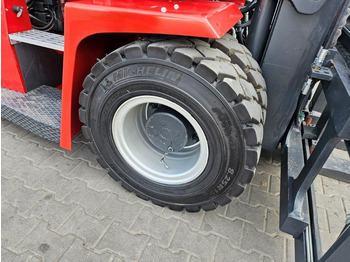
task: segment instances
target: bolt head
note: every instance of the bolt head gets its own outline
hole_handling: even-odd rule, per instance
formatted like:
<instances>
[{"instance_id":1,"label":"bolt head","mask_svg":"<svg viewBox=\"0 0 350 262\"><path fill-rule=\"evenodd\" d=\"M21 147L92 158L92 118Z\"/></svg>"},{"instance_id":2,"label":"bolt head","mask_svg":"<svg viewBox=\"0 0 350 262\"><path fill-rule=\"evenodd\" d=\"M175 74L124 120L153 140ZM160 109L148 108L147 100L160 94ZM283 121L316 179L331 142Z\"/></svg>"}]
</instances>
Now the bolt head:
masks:
<instances>
[{"instance_id":1,"label":"bolt head","mask_svg":"<svg viewBox=\"0 0 350 262\"><path fill-rule=\"evenodd\" d=\"M174 9L177 9L175 10L179 9L179 5L178 4L174 4Z\"/></svg>"},{"instance_id":2,"label":"bolt head","mask_svg":"<svg viewBox=\"0 0 350 262\"><path fill-rule=\"evenodd\" d=\"M161 10L161 12L165 13L166 11L167 13L167 8L166 7L162 7Z\"/></svg>"}]
</instances>

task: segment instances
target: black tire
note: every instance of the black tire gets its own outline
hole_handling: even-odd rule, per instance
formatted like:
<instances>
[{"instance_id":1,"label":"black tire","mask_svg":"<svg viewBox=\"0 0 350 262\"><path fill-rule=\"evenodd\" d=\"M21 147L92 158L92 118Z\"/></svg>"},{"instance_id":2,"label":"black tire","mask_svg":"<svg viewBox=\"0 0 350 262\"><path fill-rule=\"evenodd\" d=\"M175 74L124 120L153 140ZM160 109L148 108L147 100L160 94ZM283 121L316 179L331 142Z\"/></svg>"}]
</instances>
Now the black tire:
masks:
<instances>
[{"instance_id":1,"label":"black tire","mask_svg":"<svg viewBox=\"0 0 350 262\"><path fill-rule=\"evenodd\" d=\"M192 212L215 209L219 205L224 205L230 202L232 197L237 197L243 192L245 185L251 181L260 155L267 102L265 82L258 64L251 56L250 52L230 35L226 34L222 39L207 41L182 37L153 37L135 42L118 49L96 63L85 80L79 99L81 106L79 113L80 119L83 123L82 132L88 140L92 152L98 155L98 161L115 180L120 180L123 187L145 200L150 200L155 204L177 210L185 209ZM202 128L207 138L209 151L208 163L200 176L189 183L174 186L156 183L142 176L126 163L113 142L111 131L111 122L114 114L121 104L131 98L147 94L165 98L179 105L192 115ZM158 72L172 72L168 77ZM140 74L135 73L135 66L139 67Z\"/></svg>"}]
</instances>

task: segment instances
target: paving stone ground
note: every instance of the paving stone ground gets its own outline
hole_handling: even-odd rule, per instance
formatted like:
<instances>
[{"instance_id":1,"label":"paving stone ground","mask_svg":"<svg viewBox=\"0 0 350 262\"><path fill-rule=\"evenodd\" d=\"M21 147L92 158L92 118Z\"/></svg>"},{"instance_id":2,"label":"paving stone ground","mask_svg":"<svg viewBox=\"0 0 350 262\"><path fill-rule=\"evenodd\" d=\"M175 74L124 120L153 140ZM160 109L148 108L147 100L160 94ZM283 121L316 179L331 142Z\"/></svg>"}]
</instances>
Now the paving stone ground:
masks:
<instances>
[{"instance_id":1,"label":"paving stone ground","mask_svg":"<svg viewBox=\"0 0 350 262\"><path fill-rule=\"evenodd\" d=\"M278 225L279 205L280 162L277 158L267 160L261 159L257 169L257 174L241 196L225 207L219 207L216 211L195 213L177 212L156 206L139 198L125 190L100 167L81 135L75 137L72 151L63 150L56 144L40 138L2 119L1 164L2 261L161 261L290 261L294 261L294 242L290 236L279 231ZM321 235L325 242L324 249L328 248L338 235L344 224L345 214L350 212L350 186L321 176L315 182L321 226Z\"/></svg>"}]
</instances>

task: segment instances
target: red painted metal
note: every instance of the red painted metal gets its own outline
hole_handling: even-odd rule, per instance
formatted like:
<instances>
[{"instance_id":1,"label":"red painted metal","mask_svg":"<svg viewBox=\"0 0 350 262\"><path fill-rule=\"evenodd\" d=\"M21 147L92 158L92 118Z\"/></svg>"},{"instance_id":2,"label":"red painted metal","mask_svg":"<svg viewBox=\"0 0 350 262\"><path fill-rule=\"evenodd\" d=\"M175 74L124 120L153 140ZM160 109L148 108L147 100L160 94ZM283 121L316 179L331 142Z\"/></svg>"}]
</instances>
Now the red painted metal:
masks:
<instances>
[{"instance_id":1,"label":"red painted metal","mask_svg":"<svg viewBox=\"0 0 350 262\"><path fill-rule=\"evenodd\" d=\"M198 0L184 1L139 0L79 0L67 2L65 8L65 44L63 78L61 134L61 147L71 150L71 139L82 128L78 116L78 97L82 87L82 83L94 62L96 57L104 56L102 45L97 42L93 43L92 47L88 45L89 39L85 41L89 36L101 33L132 33L181 35L201 37L219 38L241 19L242 15L238 8L244 1L240 0L229 2L218 2Z\"/></svg>"},{"instance_id":2,"label":"red painted metal","mask_svg":"<svg viewBox=\"0 0 350 262\"><path fill-rule=\"evenodd\" d=\"M23 31L32 29L32 28L27 8L26 1L24 0L2 0L2 4L4 4L5 10L6 21L8 32L9 34ZM12 6L15 6L13 5L18 6L23 8L22 16L18 17L17 18L17 14L12 10ZM2 9L4 9L3 7L2 5ZM2 15L3 17L3 12Z\"/></svg>"},{"instance_id":3,"label":"red painted metal","mask_svg":"<svg viewBox=\"0 0 350 262\"><path fill-rule=\"evenodd\" d=\"M1 3L1 87L7 88L16 91L24 93L26 92L25 86L15 50L11 44L9 39L8 34L32 29L30 22L25 0L2 0ZM24 7L22 15L18 18L12 10L13 5L21 6Z\"/></svg>"}]
</instances>

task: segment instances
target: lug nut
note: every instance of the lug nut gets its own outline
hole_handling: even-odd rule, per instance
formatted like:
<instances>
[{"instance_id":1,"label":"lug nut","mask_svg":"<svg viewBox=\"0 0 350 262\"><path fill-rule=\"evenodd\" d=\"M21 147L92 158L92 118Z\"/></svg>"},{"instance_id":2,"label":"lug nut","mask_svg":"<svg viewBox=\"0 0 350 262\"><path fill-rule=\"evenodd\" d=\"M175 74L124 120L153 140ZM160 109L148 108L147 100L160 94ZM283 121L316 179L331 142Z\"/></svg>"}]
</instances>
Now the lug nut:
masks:
<instances>
[{"instance_id":1,"label":"lug nut","mask_svg":"<svg viewBox=\"0 0 350 262\"><path fill-rule=\"evenodd\" d=\"M168 151L171 152L175 151L174 150L172 147L168 147Z\"/></svg>"}]
</instances>

